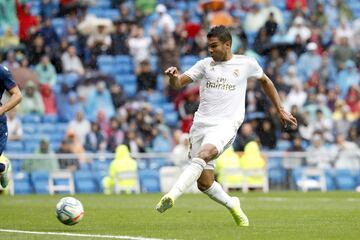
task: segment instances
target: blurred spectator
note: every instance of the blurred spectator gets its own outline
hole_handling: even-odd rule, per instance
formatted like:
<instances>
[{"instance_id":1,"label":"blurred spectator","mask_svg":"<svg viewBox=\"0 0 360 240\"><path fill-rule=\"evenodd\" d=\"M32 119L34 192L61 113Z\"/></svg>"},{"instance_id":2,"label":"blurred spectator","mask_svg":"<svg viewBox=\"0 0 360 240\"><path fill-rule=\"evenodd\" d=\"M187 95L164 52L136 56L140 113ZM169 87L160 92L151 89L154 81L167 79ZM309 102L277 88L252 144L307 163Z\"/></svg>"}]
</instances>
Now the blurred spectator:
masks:
<instances>
[{"instance_id":1,"label":"blurred spectator","mask_svg":"<svg viewBox=\"0 0 360 240\"><path fill-rule=\"evenodd\" d=\"M95 122L92 122L91 125L90 132L88 132L85 138L85 142L84 147L86 151L95 153L100 151L104 151L106 148L106 143L105 138L102 132L101 131L99 124Z\"/></svg>"},{"instance_id":2,"label":"blurred spectator","mask_svg":"<svg viewBox=\"0 0 360 240\"><path fill-rule=\"evenodd\" d=\"M259 54L263 54L264 52L264 48L268 45L269 41L269 34L268 36L266 28L262 27L257 34L257 36L255 38L253 45L254 50Z\"/></svg>"},{"instance_id":3,"label":"blurred spectator","mask_svg":"<svg viewBox=\"0 0 360 240\"><path fill-rule=\"evenodd\" d=\"M329 142L333 142L334 138L333 134L332 133L333 127L333 123L331 119L324 118L324 115L321 109L317 109L319 110L316 110L316 116L315 121L309 123L314 126L313 127L314 131L321 134L323 137L323 139Z\"/></svg>"},{"instance_id":4,"label":"blurred spectator","mask_svg":"<svg viewBox=\"0 0 360 240\"><path fill-rule=\"evenodd\" d=\"M20 65L17 61L16 58L16 54L13 50L9 50L11 51L8 51L6 55L6 60L1 64L5 66L11 71L14 69L16 69L20 67Z\"/></svg>"},{"instance_id":5,"label":"blurred spectator","mask_svg":"<svg viewBox=\"0 0 360 240\"><path fill-rule=\"evenodd\" d=\"M85 164L89 161L84 154L85 154L85 150L83 146L80 142L75 133L72 129L68 129L64 139L69 145L69 147L70 153L75 154L78 161L80 165Z\"/></svg>"},{"instance_id":6,"label":"blurred spectator","mask_svg":"<svg viewBox=\"0 0 360 240\"><path fill-rule=\"evenodd\" d=\"M51 148L48 141L49 140L43 139L40 141L40 145L39 148L33 153L37 154L41 154L41 157L38 159L28 159L24 160L22 167L24 171L30 172L39 171L46 171L50 172L59 170L59 166L58 161L54 152Z\"/></svg>"},{"instance_id":7,"label":"blurred spectator","mask_svg":"<svg viewBox=\"0 0 360 240\"><path fill-rule=\"evenodd\" d=\"M118 146L121 144L123 144L125 137L125 132L123 131L119 122L115 117L114 117L110 119L110 129L108 130L107 141L107 148L106 146L107 151L112 152L114 152L117 146Z\"/></svg>"},{"instance_id":8,"label":"blurred spectator","mask_svg":"<svg viewBox=\"0 0 360 240\"><path fill-rule=\"evenodd\" d=\"M135 6L137 11L139 11L146 16L148 16L154 13L156 5L156 0L135 0Z\"/></svg>"},{"instance_id":9,"label":"blurred spectator","mask_svg":"<svg viewBox=\"0 0 360 240\"><path fill-rule=\"evenodd\" d=\"M300 135L296 135L292 141L291 147L287 149L287 151L294 152L303 152L306 150L303 147L302 143L302 139Z\"/></svg>"},{"instance_id":10,"label":"blurred spectator","mask_svg":"<svg viewBox=\"0 0 360 240\"><path fill-rule=\"evenodd\" d=\"M4 33L4 35L0 37L0 48L4 51L6 51L10 49L15 48L19 45L19 37L14 34L12 29L10 27L6 27Z\"/></svg>"},{"instance_id":11,"label":"blurred spectator","mask_svg":"<svg viewBox=\"0 0 360 240\"><path fill-rule=\"evenodd\" d=\"M233 144L234 149L240 156L244 150L246 144L250 142L251 141L257 141L258 138L255 133L250 123L245 123L247 122L243 123L239 131Z\"/></svg>"},{"instance_id":12,"label":"blurred spectator","mask_svg":"<svg viewBox=\"0 0 360 240\"><path fill-rule=\"evenodd\" d=\"M45 46L43 37L39 35L37 35L31 43L30 46L31 51L29 53L29 63L30 61L31 65L35 65L39 63L42 56L46 55L47 54Z\"/></svg>"},{"instance_id":13,"label":"blurred spectator","mask_svg":"<svg viewBox=\"0 0 360 240\"><path fill-rule=\"evenodd\" d=\"M29 81L26 85L24 90L23 91L23 98L19 108L19 113L23 115L30 114L28 113L44 114L44 106L42 98L38 90L38 88L33 82Z\"/></svg>"},{"instance_id":14,"label":"blurred spectator","mask_svg":"<svg viewBox=\"0 0 360 240\"><path fill-rule=\"evenodd\" d=\"M347 135L347 140L352 142L356 143L359 148L360 146L360 132L359 134L360 128L359 130L355 124L353 124L350 128Z\"/></svg>"},{"instance_id":15,"label":"blurred spectator","mask_svg":"<svg viewBox=\"0 0 360 240\"><path fill-rule=\"evenodd\" d=\"M155 152L162 152L166 153L167 152L171 152L172 148L172 144L171 139L168 132L160 129L153 129L153 133L154 137L152 144L152 151Z\"/></svg>"},{"instance_id":16,"label":"blurred spectator","mask_svg":"<svg viewBox=\"0 0 360 240\"><path fill-rule=\"evenodd\" d=\"M123 89L124 88L116 83L113 83L110 88L110 91L112 102L114 106L115 110L117 110L126 103L127 99L127 96Z\"/></svg>"},{"instance_id":17,"label":"blurred spectator","mask_svg":"<svg viewBox=\"0 0 360 240\"><path fill-rule=\"evenodd\" d=\"M14 28L18 26L18 21L16 7L16 2L14 1L0 1L1 16L0 21L0 28L8 28L6 27Z\"/></svg>"},{"instance_id":18,"label":"blurred spectator","mask_svg":"<svg viewBox=\"0 0 360 240\"><path fill-rule=\"evenodd\" d=\"M50 48L57 48L59 43L59 38L55 29L52 25L52 22L50 18L44 18L43 21L41 28L40 26L39 34L43 37L45 45L46 46Z\"/></svg>"},{"instance_id":19,"label":"blurred spectator","mask_svg":"<svg viewBox=\"0 0 360 240\"><path fill-rule=\"evenodd\" d=\"M341 134L337 134L335 144L333 145L331 150L335 157L335 168L338 169L349 169L356 173L360 170L360 148L354 142L350 142L346 140L344 135Z\"/></svg>"},{"instance_id":20,"label":"blurred spectator","mask_svg":"<svg viewBox=\"0 0 360 240\"><path fill-rule=\"evenodd\" d=\"M250 32L254 33L259 31L259 29L263 26L268 15L264 17L263 13L261 12L260 5L255 3L251 6L251 7L250 11L247 13L244 24L244 28L246 32Z\"/></svg>"},{"instance_id":21,"label":"blurred spectator","mask_svg":"<svg viewBox=\"0 0 360 240\"><path fill-rule=\"evenodd\" d=\"M160 35L155 33L154 29L153 28L151 33L152 39L152 41L155 47L158 52L158 64L159 72L163 73L166 69L172 66L180 67L179 66L180 49L176 42L174 34L166 27L165 27L161 33Z\"/></svg>"},{"instance_id":22,"label":"blurred spectator","mask_svg":"<svg viewBox=\"0 0 360 240\"><path fill-rule=\"evenodd\" d=\"M301 109L303 106L307 98L307 94L303 89L301 84L299 83L295 83L291 89L289 93L286 97L285 104L285 109L290 110L290 107L294 105Z\"/></svg>"},{"instance_id":23,"label":"blurred spectator","mask_svg":"<svg viewBox=\"0 0 360 240\"><path fill-rule=\"evenodd\" d=\"M316 51L318 47L316 43L312 42L306 45L306 48L307 52L306 52L300 56L297 67L298 67L299 72L305 80L309 78L314 72L318 72L320 68L321 64L321 58L316 52Z\"/></svg>"},{"instance_id":24,"label":"blurred spectator","mask_svg":"<svg viewBox=\"0 0 360 240\"><path fill-rule=\"evenodd\" d=\"M49 87L54 87L56 83L57 79L55 68L50 61L48 56L46 55L44 55L41 57L41 61L35 67L35 72L37 73L39 80L40 84L45 84L51 86Z\"/></svg>"},{"instance_id":25,"label":"blurred spectator","mask_svg":"<svg viewBox=\"0 0 360 240\"><path fill-rule=\"evenodd\" d=\"M239 157L236 153L232 147L229 147L217 158L215 168L215 172L217 181L221 184L224 184L226 180L226 182L232 185L236 184L236 185L240 186L243 180L243 175L237 174L224 174L224 170L229 169L240 169L240 162Z\"/></svg>"},{"instance_id":26,"label":"blurred spectator","mask_svg":"<svg viewBox=\"0 0 360 240\"><path fill-rule=\"evenodd\" d=\"M358 81L358 83L351 86L348 90L346 97L345 96L346 103L350 110L355 116L360 113L359 105L360 103L360 91L359 87L360 81Z\"/></svg>"},{"instance_id":27,"label":"blurred spectator","mask_svg":"<svg viewBox=\"0 0 360 240\"><path fill-rule=\"evenodd\" d=\"M8 112L7 117L8 136L8 140L11 141L21 141L23 136L23 131L21 119L17 116L17 110L15 109L13 109Z\"/></svg>"},{"instance_id":28,"label":"blurred spectator","mask_svg":"<svg viewBox=\"0 0 360 240\"><path fill-rule=\"evenodd\" d=\"M311 32L309 28L305 25L305 21L304 18L298 16L298 17L295 18L292 25L289 29L287 33L287 34L291 39L295 40L295 38L298 34L299 35L302 41L302 43L304 43L310 38L311 34Z\"/></svg>"},{"instance_id":29,"label":"blurred spectator","mask_svg":"<svg viewBox=\"0 0 360 240\"><path fill-rule=\"evenodd\" d=\"M41 85L40 86L40 94L42 98L44 106L44 114L49 115L57 115L56 101L53 92L52 88L48 85L47 84L43 84Z\"/></svg>"},{"instance_id":30,"label":"blurred spectator","mask_svg":"<svg viewBox=\"0 0 360 240\"><path fill-rule=\"evenodd\" d=\"M316 167L324 169L330 169L332 166L332 159L329 153L329 151L325 146L322 139L321 135L317 134L315 134L314 136L313 134L311 146L308 147L306 151L306 160L307 166Z\"/></svg>"},{"instance_id":31,"label":"blurred spectator","mask_svg":"<svg viewBox=\"0 0 360 240\"><path fill-rule=\"evenodd\" d=\"M38 31L38 23L39 25L38 18L35 16L31 15L31 7L30 3L20 4L20 0L16 0L16 4L17 14L19 21L19 33L20 41L25 42L29 40L29 37Z\"/></svg>"},{"instance_id":32,"label":"blurred spectator","mask_svg":"<svg viewBox=\"0 0 360 240\"><path fill-rule=\"evenodd\" d=\"M116 21L115 24L115 32L111 34L112 43L111 48L111 53L114 55L128 55L129 53L129 47L128 40L129 28L127 23L123 21Z\"/></svg>"},{"instance_id":33,"label":"blurred spectator","mask_svg":"<svg viewBox=\"0 0 360 240\"><path fill-rule=\"evenodd\" d=\"M27 82L31 81L32 82L36 85L40 84L39 83L37 74L34 72L32 70L29 66L29 62L26 56L25 57L24 55L20 61L20 67L19 67L15 69L13 68L11 71L14 79L21 90L26 86Z\"/></svg>"},{"instance_id":34,"label":"blurred spectator","mask_svg":"<svg viewBox=\"0 0 360 240\"><path fill-rule=\"evenodd\" d=\"M350 129L352 117L351 114L349 107L344 104L346 103L342 100L338 99L335 104L335 108L332 115L332 119L334 124L334 130L336 134L339 134L346 135Z\"/></svg>"},{"instance_id":35,"label":"blurred spectator","mask_svg":"<svg viewBox=\"0 0 360 240\"><path fill-rule=\"evenodd\" d=\"M64 73L75 73L79 75L84 75L85 72L84 69L83 65L80 58L77 55L76 49L75 46L71 45L67 47L67 51L63 53L61 57L62 67Z\"/></svg>"},{"instance_id":36,"label":"blurred spectator","mask_svg":"<svg viewBox=\"0 0 360 240\"><path fill-rule=\"evenodd\" d=\"M339 19L343 19L352 20L352 12L350 8L349 8L344 0L336 0L336 6L338 13L338 15Z\"/></svg>"},{"instance_id":37,"label":"blurred spectator","mask_svg":"<svg viewBox=\"0 0 360 240\"><path fill-rule=\"evenodd\" d=\"M189 155L190 145L189 135L186 133L182 133L180 136L179 142L173 149L171 153L171 160L174 165L179 166L184 166L188 163L189 159Z\"/></svg>"},{"instance_id":38,"label":"blurred spectator","mask_svg":"<svg viewBox=\"0 0 360 240\"><path fill-rule=\"evenodd\" d=\"M246 171L247 170L262 169L266 169L266 157L261 153L259 145L256 141L251 141L245 145L243 155L239 158L240 168ZM266 176L250 176L252 175L248 176L246 181L247 181L249 185L259 185L263 184L264 181Z\"/></svg>"},{"instance_id":39,"label":"blurred spectator","mask_svg":"<svg viewBox=\"0 0 360 240\"><path fill-rule=\"evenodd\" d=\"M200 101L199 100L199 93L197 87L196 89L188 88L184 93L184 98L183 100L179 102L178 111L180 116L183 120L188 118L189 117L193 118L193 117L199 106Z\"/></svg>"},{"instance_id":40,"label":"blurred spectator","mask_svg":"<svg viewBox=\"0 0 360 240\"><path fill-rule=\"evenodd\" d=\"M136 136L135 132L133 131L128 131L126 135L126 137L124 143L126 145L129 147L130 153L146 152L145 151L145 149L143 141L140 137Z\"/></svg>"},{"instance_id":41,"label":"blurred spectator","mask_svg":"<svg viewBox=\"0 0 360 240\"><path fill-rule=\"evenodd\" d=\"M91 120L95 120L96 116L100 110L104 111L106 118L109 118L115 115L115 111L111 97L110 93L108 89L106 89L106 85L104 81L100 81L96 83L96 89L89 93L86 104L86 116Z\"/></svg>"},{"instance_id":42,"label":"blurred spectator","mask_svg":"<svg viewBox=\"0 0 360 240\"><path fill-rule=\"evenodd\" d=\"M271 149L275 149L277 142L276 130L277 130L270 119L263 119L256 130L259 138L260 143L263 148L271 150Z\"/></svg>"},{"instance_id":43,"label":"blurred spectator","mask_svg":"<svg viewBox=\"0 0 360 240\"><path fill-rule=\"evenodd\" d=\"M351 86L359 86L360 82L360 77L357 69L356 68L355 63L351 60L347 60L344 65L344 67L339 73L337 78L336 79L336 84L340 91L340 97L345 98Z\"/></svg>"},{"instance_id":44,"label":"blurred spectator","mask_svg":"<svg viewBox=\"0 0 360 240\"><path fill-rule=\"evenodd\" d=\"M273 36L277 31L278 25L277 21L275 20L274 13L272 12L270 12L269 16L266 22L265 23L264 27L266 31L266 35L269 37Z\"/></svg>"},{"instance_id":45,"label":"blurred spectator","mask_svg":"<svg viewBox=\"0 0 360 240\"><path fill-rule=\"evenodd\" d=\"M60 169L72 171L72 172L77 170L79 167L80 166L79 161L76 157L71 156L67 157L63 156L65 157L59 157L59 159L58 160ZM60 154L70 154L72 153L71 146L71 142L66 139L64 139L61 143L59 149L57 153Z\"/></svg>"},{"instance_id":46,"label":"blurred spectator","mask_svg":"<svg viewBox=\"0 0 360 240\"><path fill-rule=\"evenodd\" d=\"M150 53L152 41L150 37L145 37L144 34L144 30L143 28L139 26L133 25L131 29L129 40L128 39L130 54L133 56L135 64L135 70L139 65L141 61L148 60L150 57Z\"/></svg>"},{"instance_id":47,"label":"blurred spectator","mask_svg":"<svg viewBox=\"0 0 360 240\"><path fill-rule=\"evenodd\" d=\"M76 117L70 121L68 125L68 129L73 131L81 145L83 145L85 144L86 136L90 133L91 129L91 125L89 121L90 120L85 119L82 111L78 111L77 113L76 111Z\"/></svg>"},{"instance_id":48,"label":"blurred spectator","mask_svg":"<svg viewBox=\"0 0 360 240\"><path fill-rule=\"evenodd\" d=\"M347 60L351 60L355 61L355 54L354 50L350 47L349 43L349 39L345 36L339 36L339 44L336 44L333 49L333 59L336 66L339 71L343 69L344 69L344 64Z\"/></svg>"},{"instance_id":49,"label":"blurred spectator","mask_svg":"<svg viewBox=\"0 0 360 240\"><path fill-rule=\"evenodd\" d=\"M316 26L321 28L322 29L326 29L324 28L328 27L328 19L325 11L324 4L320 2L317 2L315 8L312 13L310 17L311 22Z\"/></svg>"},{"instance_id":50,"label":"blurred spectator","mask_svg":"<svg viewBox=\"0 0 360 240\"><path fill-rule=\"evenodd\" d=\"M346 37L348 39L350 47L351 46L353 46L352 42L353 42L354 33L352 28L348 20L346 19L340 19L340 24L335 30L335 43L339 44L341 40L342 37Z\"/></svg>"},{"instance_id":51,"label":"blurred spectator","mask_svg":"<svg viewBox=\"0 0 360 240\"><path fill-rule=\"evenodd\" d=\"M129 148L125 145L121 145L116 148L115 157L111 163L109 167L109 175L104 178L102 182L104 187L104 193L109 194L113 193L116 181L120 181L117 184L121 187L130 189L138 184L137 179L128 179L118 180L117 175L123 173L121 172L127 173L132 172L137 173L137 163L130 155ZM132 193L129 189L126 193Z\"/></svg>"},{"instance_id":52,"label":"blurred spectator","mask_svg":"<svg viewBox=\"0 0 360 240\"><path fill-rule=\"evenodd\" d=\"M158 32L159 33L161 33L166 27L170 32L174 32L175 28L175 23L172 17L167 13L167 9L165 5L161 4L158 4L156 7L156 11L159 16L160 17L156 20L155 21L155 25Z\"/></svg>"},{"instance_id":53,"label":"blurred spectator","mask_svg":"<svg viewBox=\"0 0 360 240\"><path fill-rule=\"evenodd\" d=\"M40 15L42 19L51 18L53 18L57 16L58 12L58 8L57 4L52 1L54 0L42 0L40 4L40 10L39 15Z\"/></svg>"},{"instance_id":54,"label":"blurred spectator","mask_svg":"<svg viewBox=\"0 0 360 240\"><path fill-rule=\"evenodd\" d=\"M152 91L156 90L157 84L157 74L151 71L150 64L148 60L145 60L141 62L137 73L137 92L144 91Z\"/></svg>"},{"instance_id":55,"label":"blurred spectator","mask_svg":"<svg viewBox=\"0 0 360 240\"><path fill-rule=\"evenodd\" d=\"M66 84L62 84L60 88L60 92L56 94L56 99L58 115L60 121L62 121L67 122L73 119L78 111L80 111L84 112L84 108L79 101L79 99L76 93L74 92L70 92L70 90Z\"/></svg>"}]
</instances>

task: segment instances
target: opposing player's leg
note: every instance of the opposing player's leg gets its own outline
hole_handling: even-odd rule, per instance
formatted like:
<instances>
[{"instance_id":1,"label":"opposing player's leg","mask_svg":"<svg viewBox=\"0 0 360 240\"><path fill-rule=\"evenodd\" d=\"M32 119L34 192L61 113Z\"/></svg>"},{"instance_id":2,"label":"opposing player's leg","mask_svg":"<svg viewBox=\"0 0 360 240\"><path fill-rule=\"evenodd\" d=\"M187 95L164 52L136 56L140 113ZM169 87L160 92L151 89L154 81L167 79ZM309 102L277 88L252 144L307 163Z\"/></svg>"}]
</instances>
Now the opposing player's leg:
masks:
<instances>
[{"instance_id":1,"label":"opposing player's leg","mask_svg":"<svg viewBox=\"0 0 360 240\"><path fill-rule=\"evenodd\" d=\"M211 199L224 206L229 210L234 219L235 223L239 226L248 226L249 222L247 217L240 207L240 200L236 197L231 197L226 193L218 182L214 181L214 171L211 169L205 169L201 175L197 182L199 190L200 190L211 198Z\"/></svg>"},{"instance_id":2,"label":"opposing player's leg","mask_svg":"<svg viewBox=\"0 0 360 240\"><path fill-rule=\"evenodd\" d=\"M200 151L196 157L192 159L190 163L185 169L169 192L165 195L164 195L156 206L156 210L161 213L165 211L173 206L176 199L180 196L199 178L205 167L207 163L205 162L212 160L217 154L217 150L214 145L209 144L205 144L205 145L201 147Z\"/></svg>"},{"instance_id":3,"label":"opposing player's leg","mask_svg":"<svg viewBox=\"0 0 360 240\"><path fill-rule=\"evenodd\" d=\"M3 155L1 155L0 158L0 183L3 188L6 188L9 182L9 175L11 167L10 161Z\"/></svg>"}]
</instances>

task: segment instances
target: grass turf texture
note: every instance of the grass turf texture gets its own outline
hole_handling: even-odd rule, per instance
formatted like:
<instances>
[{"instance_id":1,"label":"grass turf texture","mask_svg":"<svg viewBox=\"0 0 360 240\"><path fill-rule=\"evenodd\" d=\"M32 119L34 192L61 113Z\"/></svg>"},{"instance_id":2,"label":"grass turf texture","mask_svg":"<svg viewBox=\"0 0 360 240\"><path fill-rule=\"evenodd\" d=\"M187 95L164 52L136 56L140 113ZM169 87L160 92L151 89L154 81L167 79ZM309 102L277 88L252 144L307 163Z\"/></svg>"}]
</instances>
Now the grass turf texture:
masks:
<instances>
[{"instance_id":1,"label":"grass turf texture","mask_svg":"<svg viewBox=\"0 0 360 240\"><path fill-rule=\"evenodd\" d=\"M332 192L326 193L312 192L308 193L292 192L275 192L270 194L254 193L243 194L239 193L231 193L240 197L243 208L250 220L250 227L244 228L236 227L228 211L202 194L184 195L176 202L174 207L161 215L153 209L162 195L159 194L123 195L76 195L75 197L83 203L85 211L84 220L75 226L64 226L55 217L55 205L62 196L33 195L12 197L6 196L0 196L1 215L0 228L44 232L61 232L87 234L120 235L149 237L165 239L218 239L222 240L235 239L360 239L360 194L349 192ZM0 232L0 239L88 239L93 238L79 237L38 235Z\"/></svg>"}]
</instances>

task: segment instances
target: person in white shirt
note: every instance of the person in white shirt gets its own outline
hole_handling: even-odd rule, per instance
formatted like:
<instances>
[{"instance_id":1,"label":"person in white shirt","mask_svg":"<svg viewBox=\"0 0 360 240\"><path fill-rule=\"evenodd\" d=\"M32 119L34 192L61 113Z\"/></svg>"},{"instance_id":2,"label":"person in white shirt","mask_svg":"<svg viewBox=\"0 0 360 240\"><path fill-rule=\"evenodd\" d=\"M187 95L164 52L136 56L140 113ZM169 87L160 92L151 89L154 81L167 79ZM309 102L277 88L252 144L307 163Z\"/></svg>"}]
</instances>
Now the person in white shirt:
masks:
<instances>
[{"instance_id":1,"label":"person in white shirt","mask_svg":"<svg viewBox=\"0 0 360 240\"><path fill-rule=\"evenodd\" d=\"M82 75L85 73L83 65L80 59L77 55L75 46L71 45L67 48L67 50L61 57L62 65L64 73L68 73L72 72L78 74L78 75Z\"/></svg>"},{"instance_id":2,"label":"person in white shirt","mask_svg":"<svg viewBox=\"0 0 360 240\"><path fill-rule=\"evenodd\" d=\"M259 79L262 87L273 103L284 126L292 125L297 126L297 121L290 113L284 110L279 96L271 80L264 74L262 69L254 58L241 55L235 55L231 53L232 38L228 29L223 25L212 27L207 34L209 57L199 61L185 73L180 74L176 67L170 67L164 72L169 78L170 85L174 88L181 88L193 82L198 82L200 86L200 105L194 117L194 121L190 131L190 163L185 169L169 192L163 196L155 208L161 213L172 207L176 199L190 186L196 181L199 189L215 201L225 206L230 212L238 226L249 226L248 216L241 210L239 198L235 197L230 197L214 179L214 173L215 159L233 143L238 129L244 120L245 108L245 98L247 79L251 77Z\"/></svg>"}]
</instances>

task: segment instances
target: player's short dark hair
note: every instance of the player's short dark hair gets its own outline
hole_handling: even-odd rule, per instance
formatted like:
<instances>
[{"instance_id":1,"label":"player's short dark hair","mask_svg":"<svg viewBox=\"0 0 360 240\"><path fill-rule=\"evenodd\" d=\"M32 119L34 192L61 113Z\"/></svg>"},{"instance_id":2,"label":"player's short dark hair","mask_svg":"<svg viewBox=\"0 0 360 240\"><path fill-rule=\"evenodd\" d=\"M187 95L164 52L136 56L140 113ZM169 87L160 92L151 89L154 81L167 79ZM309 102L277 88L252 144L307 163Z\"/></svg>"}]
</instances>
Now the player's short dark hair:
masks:
<instances>
[{"instance_id":1,"label":"player's short dark hair","mask_svg":"<svg viewBox=\"0 0 360 240\"><path fill-rule=\"evenodd\" d=\"M228 28L227 28L223 25L218 25L220 26L215 26L211 28L207 35L207 38L216 37L223 43L227 42L225 41L230 41L230 43L232 43L232 39L231 34Z\"/></svg>"}]
</instances>

